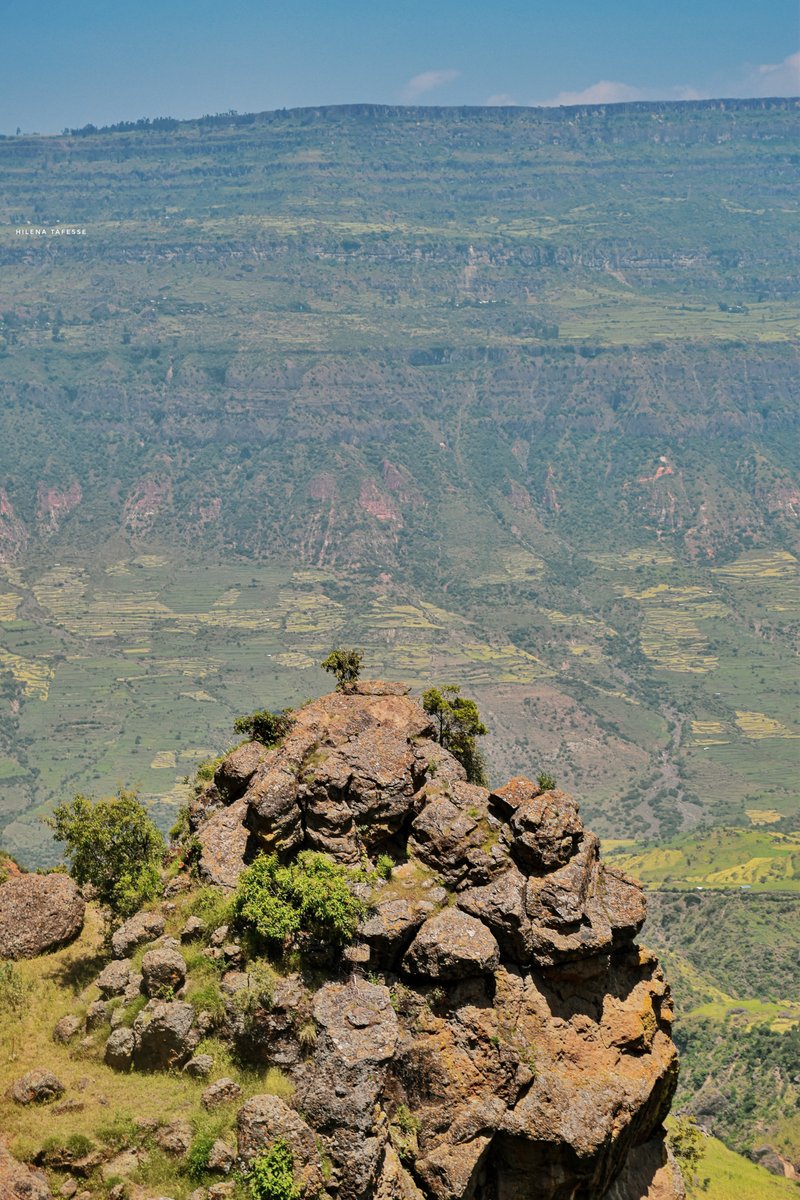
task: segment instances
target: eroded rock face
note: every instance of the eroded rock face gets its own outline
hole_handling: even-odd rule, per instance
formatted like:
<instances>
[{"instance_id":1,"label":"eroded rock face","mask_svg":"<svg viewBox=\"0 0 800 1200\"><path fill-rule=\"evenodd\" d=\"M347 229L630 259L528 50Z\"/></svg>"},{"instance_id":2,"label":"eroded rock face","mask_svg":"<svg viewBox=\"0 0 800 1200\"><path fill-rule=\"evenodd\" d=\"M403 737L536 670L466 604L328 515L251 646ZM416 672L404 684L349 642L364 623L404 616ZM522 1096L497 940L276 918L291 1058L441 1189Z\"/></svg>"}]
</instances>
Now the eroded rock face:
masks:
<instances>
[{"instance_id":1,"label":"eroded rock face","mask_svg":"<svg viewBox=\"0 0 800 1200\"><path fill-rule=\"evenodd\" d=\"M85 904L73 880L61 873L42 875L24 873L13 876L0 886L0 958L13 959L28 958L53 951L77 938L83 927Z\"/></svg>"},{"instance_id":2,"label":"eroded rock face","mask_svg":"<svg viewBox=\"0 0 800 1200\"><path fill-rule=\"evenodd\" d=\"M270 1002L246 1013L236 998L249 980L248 969L228 971L220 983L226 1000L225 1036L245 1055L288 1072L296 1090L291 1107L274 1096L254 1097L241 1108L238 1125L239 1155L247 1160L282 1136L290 1144L302 1193L352 1200L680 1200L682 1188L664 1149L663 1124L677 1079L670 992L655 957L634 943L646 913L639 885L601 864L598 839L584 829L573 798L519 776L495 791L467 783L460 764L432 741L429 719L401 686L368 682L305 706L282 745L263 754L244 746L219 767L213 785L215 810L198 831L208 861L224 861L228 887L257 848L289 860L301 849L323 850L345 865L389 851L399 862L391 877L363 890L368 910L340 959L314 991L307 975L291 974L276 982ZM157 1019L145 1009L134 1026L134 1061L165 1066L168 1057L142 1058L147 1023ZM190 1020L176 1041L177 1062L187 1061L196 1032Z\"/></svg>"}]
</instances>

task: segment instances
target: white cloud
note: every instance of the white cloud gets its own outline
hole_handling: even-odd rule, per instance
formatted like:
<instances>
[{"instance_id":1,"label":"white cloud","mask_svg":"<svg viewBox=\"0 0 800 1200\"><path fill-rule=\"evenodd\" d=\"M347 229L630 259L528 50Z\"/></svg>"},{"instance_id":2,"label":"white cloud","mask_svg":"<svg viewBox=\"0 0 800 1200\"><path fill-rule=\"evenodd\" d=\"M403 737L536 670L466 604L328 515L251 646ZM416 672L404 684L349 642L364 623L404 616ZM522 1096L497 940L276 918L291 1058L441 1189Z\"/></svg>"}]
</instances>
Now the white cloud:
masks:
<instances>
[{"instance_id":1,"label":"white cloud","mask_svg":"<svg viewBox=\"0 0 800 1200\"><path fill-rule=\"evenodd\" d=\"M647 99L646 93L642 89L620 82L602 80L580 91L561 91L553 98L538 102L542 106L562 106L590 104L608 104Z\"/></svg>"},{"instance_id":2,"label":"white cloud","mask_svg":"<svg viewBox=\"0 0 800 1200\"><path fill-rule=\"evenodd\" d=\"M460 73L453 69L437 69L420 73L411 78L403 89L403 97L406 101L413 102L423 95L444 85L451 83L457 79Z\"/></svg>"},{"instance_id":3,"label":"white cloud","mask_svg":"<svg viewBox=\"0 0 800 1200\"><path fill-rule=\"evenodd\" d=\"M786 57L782 62L741 67L738 78L725 84L717 84L714 91L702 90L688 84L662 88L640 87L617 81L601 80L582 90L559 92L556 96L546 100L532 101L534 105L546 107L665 100L703 100L713 97L759 97L800 95L800 51Z\"/></svg>"},{"instance_id":4,"label":"white cloud","mask_svg":"<svg viewBox=\"0 0 800 1200\"><path fill-rule=\"evenodd\" d=\"M786 57L782 62L775 64L762 64L750 70L744 85L750 88L745 94L757 96L775 96L796 95L800 94L800 51Z\"/></svg>"},{"instance_id":5,"label":"white cloud","mask_svg":"<svg viewBox=\"0 0 800 1200\"><path fill-rule=\"evenodd\" d=\"M503 92L494 94L488 97L485 102L485 106L519 106L520 102L512 95L508 93Z\"/></svg>"}]
</instances>

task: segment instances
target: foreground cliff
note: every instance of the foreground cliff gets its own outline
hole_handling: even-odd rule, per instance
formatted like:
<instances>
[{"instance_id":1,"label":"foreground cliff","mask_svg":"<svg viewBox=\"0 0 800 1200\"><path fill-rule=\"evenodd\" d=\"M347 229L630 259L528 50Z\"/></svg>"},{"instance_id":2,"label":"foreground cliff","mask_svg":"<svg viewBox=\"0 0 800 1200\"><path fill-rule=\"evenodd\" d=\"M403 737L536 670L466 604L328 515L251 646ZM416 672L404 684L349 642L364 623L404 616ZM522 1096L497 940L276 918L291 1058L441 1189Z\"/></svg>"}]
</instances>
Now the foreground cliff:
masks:
<instances>
[{"instance_id":1,"label":"foreground cliff","mask_svg":"<svg viewBox=\"0 0 800 1200\"><path fill-rule=\"evenodd\" d=\"M295 951L267 968L252 940L238 936L235 921L218 927L186 914L194 886L186 875L172 879L162 911L137 915L113 937L113 957L83 996L96 999L84 1016L66 1014L55 1036L76 1055L96 1056L121 1084L143 1072L184 1071L188 1088L204 1075L203 1108L231 1110L208 1166L224 1179L196 1196L235 1195L235 1175L266 1150L288 1145L297 1195L359 1200L590 1200L673 1200L684 1195L679 1174L665 1151L663 1127L677 1076L669 991L655 957L634 942L646 914L640 887L600 863L597 838L584 829L572 798L519 777L493 792L466 782L460 763L433 741L430 720L399 684L361 683L352 693L329 695L302 708L282 745L271 750L250 742L228 754L191 807L189 849L202 879L231 895L247 863L264 851L290 863L301 851L322 851L343 866L367 865L355 889L364 907L354 938L338 950L301 939ZM209 1036L241 1062L280 1072L285 1088L255 1090L218 1071ZM218 972L218 1005L190 982L197 962ZM16 1084L21 1105L42 1080L25 1078ZM159 1191L124 1191L119 1195L160 1196ZM145 1149L134 1145L134 1176Z\"/></svg>"},{"instance_id":2,"label":"foreground cliff","mask_svg":"<svg viewBox=\"0 0 800 1200\"><path fill-rule=\"evenodd\" d=\"M641 1163L652 1177L673 1173L663 1166L661 1122L669 1106L676 1074L669 992L654 956L634 945L645 915L644 896L636 885L600 864L597 839L583 828L573 799L520 778L493 792L466 783L459 763L431 740L430 720L399 686L364 683L351 695L334 694L304 708L283 747L264 753L249 745L236 751L218 768L215 783L198 798L193 816L203 851L199 869L212 881L232 886L246 858L260 849L290 854L302 848L321 849L348 864L386 852L409 859L373 894L371 911L343 965L348 978L327 983L308 1000L320 1031L312 1061L289 1063L298 1076L298 1106L326 1140L335 1165L337 1193L343 1197L417 1195L439 1199L603 1196L622 1170L631 1182L616 1195L643 1196ZM413 1129L398 1137L391 1119L401 1106L413 1115ZM390 1151L400 1141L406 1166Z\"/></svg>"}]
</instances>

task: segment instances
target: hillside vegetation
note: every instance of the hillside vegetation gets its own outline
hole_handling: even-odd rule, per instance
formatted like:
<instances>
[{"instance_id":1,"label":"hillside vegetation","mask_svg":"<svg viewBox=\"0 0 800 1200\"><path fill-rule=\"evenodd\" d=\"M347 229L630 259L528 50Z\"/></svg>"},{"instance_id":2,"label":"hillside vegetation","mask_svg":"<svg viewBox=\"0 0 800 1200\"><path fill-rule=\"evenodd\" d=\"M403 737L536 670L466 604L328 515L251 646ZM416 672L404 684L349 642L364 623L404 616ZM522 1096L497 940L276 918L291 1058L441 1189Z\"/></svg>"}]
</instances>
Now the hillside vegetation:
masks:
<instances>
[{"instance_id":1,"label":"hillside vegetation","mask_svg":"<svg viewBox=\"0 0 800 1200\"><path fill-rule=\"evenodd\" d=\"M800 503L793 470L797 326L795 102L782 100L643 105L558 110L341 108L78 131L73 136L1 138L0 258L6 288L0 308L0 662L0 820L5 845L31 863L49 860L38 818L68 792L137 784L166 827L186 790L181 780L225 733L233 715L264 700L292 703L325 688L317 663L338 639L364 646L373 666L418 684L445 671L476 694L493 732L486 749L495 779L534 756L581 796L599 832L651 842L705 825L795 829L797 799L789 784L800 734L792 704L794 524ZM18 235L60 217L86 236Z\"/></svg>"}]
</instances>

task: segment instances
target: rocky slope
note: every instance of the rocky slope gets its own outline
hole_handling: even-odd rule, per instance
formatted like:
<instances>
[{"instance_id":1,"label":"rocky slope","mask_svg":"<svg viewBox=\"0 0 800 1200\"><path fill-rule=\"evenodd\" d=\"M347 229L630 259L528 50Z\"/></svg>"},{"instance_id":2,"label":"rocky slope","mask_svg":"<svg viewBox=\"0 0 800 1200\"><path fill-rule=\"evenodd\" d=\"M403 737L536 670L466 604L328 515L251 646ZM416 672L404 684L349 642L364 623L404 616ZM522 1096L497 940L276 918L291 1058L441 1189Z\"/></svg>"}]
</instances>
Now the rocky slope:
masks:
<instances>
[{"instance_id":1,"label":"rocky slope","mask_svg":"<svg viewBox=\"0 0 800 1200\"><path fill-rule=\"evenodd\" d=\"M351 694L334 693L302 708L281 747L244 744L226 757L190 811L199 872L211 884L232 892L246 863L263 850L290 861L302 850L323 851L344 866L388 856L397 864L389 876L357 885L366 908L355 937L342 951L306 944L304 954L274 965L268 994L258 984L265 967L233 925L207 929L195 916L172 936L168 920L192 883L179 875L169 886L164 915L141 912L113 935L113 957L94 981L101 997L86 1014L86 1030L111 1016L104 1061L118 1072L184 1070L190 1078L214 1074L212 1058L197 1049L211 1030L244 1060L280 1069L292 1084L286 1098L261 1092L245 1097L235 1079L212 1079L201 1097L205 1109L236 1105L236 1146L221 1141L213 1153L230 1173L282 1140L290 1146L299 1194L351 1200L590 1200L676 1200L684 1195L679 1173L665 1150L663 1124L678 1076L669 988L654 956L634 943L646 911L638 885L600 863L597 838L583 828L574 800L519 777L494 792L466 783L461 764L434 742L429 718L399 684L360 683ZM187 998L188 946L197 940L220 970L221 1009L211 1012ZM16 1103L38 1102L42 1081L36 1071L15 1082ZM67 1015L55 1030L59 1042L77 1039L83 1022Z\"/></svg>"}]
</instances>

